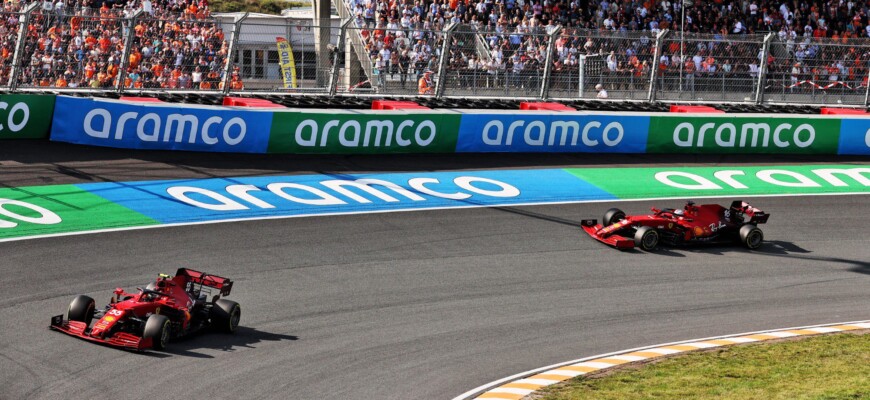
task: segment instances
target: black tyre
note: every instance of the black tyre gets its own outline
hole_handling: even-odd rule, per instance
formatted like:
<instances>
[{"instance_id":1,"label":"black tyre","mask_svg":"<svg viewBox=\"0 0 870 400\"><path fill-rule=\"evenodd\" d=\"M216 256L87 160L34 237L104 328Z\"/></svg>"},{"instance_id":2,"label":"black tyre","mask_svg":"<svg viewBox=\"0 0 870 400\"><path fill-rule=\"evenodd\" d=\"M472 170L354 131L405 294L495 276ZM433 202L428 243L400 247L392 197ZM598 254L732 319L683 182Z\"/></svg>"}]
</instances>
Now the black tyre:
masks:
<instances>
[{"instance_id":1,"label":"black tyre","mask_svg":"<svg viewBox=\"0 0 870 400\"><path fill-rule=\"evenodd\" d=\"M748 224L742 226L739 231L740 240L743 245L749 249L756 249L760 247L763 242L764 238L762 230L754 225Z\"/></svg>"},{"instance_id":2,"label":"black tyre","mask_svg":"<svg viewBox=\"0 0 870 400\"><path fill-rule=\"evenodd\" d=\"M152 347L157 350L161 350L165 348L170 338L170 331L171 327L169 318L163 315L156 314L152 314L147 320L144 328L142 338L152 338Z\"/></svg>"},{"instance_id":3,"label":"black tyre","mask_svg":"<svg viewBox=\"0 0 870 400\"><path fill-rule=\"evenodd\" d=\"M646 251L652 251L657 247L660 240L660 235L656 229L649 227L645 226L638 229L635 233L634 240L635 246L642 249Z\"/></svg>"},{"instance_id":4,"label":"black tyre","mask_svg":"<svg viewBox=\"0 0 870 400\"><path fill-rule=\"evenodd\" d=\"M626 214L621 210L617 208L612 208L607 210L604 215L602 219L602 226L608 226L620 221L625 218Z\"/></svg>"},{"instance_id":5,"label":"black tyre","mask_svg":"<svg viewBox=\"0 0 870 400\"><path fill-rule=\"evenodd\" d=\"M78 295L70 303L68 311L68 319L72 321L85 322L89 327L89 325L93 318L95 311L95 301L91 297L83 295Z\"/></svg>"},{"instance_id":6,"label":"black tyre","mask_svg":"<svg viewBox=\"0 0 870 400\"><path fill-rule=\"evenodd\" d=\"M213 327L220 332L230 333L234 333L238 327L240 320L240 305L233 301L223 299L219 299L214 304L211 311L211 322Z\"/></svg>"}]
</instances>

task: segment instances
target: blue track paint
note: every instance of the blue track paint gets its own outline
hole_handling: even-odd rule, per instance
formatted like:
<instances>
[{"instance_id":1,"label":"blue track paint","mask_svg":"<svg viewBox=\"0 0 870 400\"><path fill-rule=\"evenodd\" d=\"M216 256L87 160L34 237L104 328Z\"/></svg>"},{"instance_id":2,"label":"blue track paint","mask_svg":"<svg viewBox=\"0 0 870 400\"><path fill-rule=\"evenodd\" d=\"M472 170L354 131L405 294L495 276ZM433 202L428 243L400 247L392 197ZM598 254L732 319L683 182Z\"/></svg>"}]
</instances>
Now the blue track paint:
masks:
<instances>
[{"instance_id":1,"label":"blue track paint","mask_svg":"<svg viewBox=\"0 0 870 400\"><path fill-rule=\"evenodd\" d=\"M616 197L560 169L493 171L470 171L426 173L279 176L115 183L82 184L78 187L166 224L252 218L393 211L435 208L445 208L603 200L612 200ZM377 180L378 184L369 185L370 190L348 185L361 179ZM394 189L383 184L394 184Z\"/></svg>"}]
</instances>

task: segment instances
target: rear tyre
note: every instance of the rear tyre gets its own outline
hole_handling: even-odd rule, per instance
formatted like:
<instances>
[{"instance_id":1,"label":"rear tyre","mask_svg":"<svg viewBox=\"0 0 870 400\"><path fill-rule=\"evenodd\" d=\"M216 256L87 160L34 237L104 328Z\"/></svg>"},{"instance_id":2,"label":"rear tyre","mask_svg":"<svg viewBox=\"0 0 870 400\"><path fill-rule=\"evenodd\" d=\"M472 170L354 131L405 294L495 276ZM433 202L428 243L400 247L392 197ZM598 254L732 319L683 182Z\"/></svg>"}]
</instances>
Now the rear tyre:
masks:
<instances>
[{"instance_id":1,"label":"rear tyre","mask_svg":"<svg viewBox=\"0 0 870 400\"><path fill-rule=\"evenodd\" d=\"M749 249L756 249L760 247L763 242L763 233L761 229L754 225L748 224L741 227L739 233L740 239L742 244Z\"/></svg>"},{"instance_id":2,"label":"rear tyre","mask_svg":"<svg viewBox=\"0 0 870 400\"><path fill-rule=\"evenodd\" d=\"M152 347L157 350L163 350L169 341L170 335L170 322L169 318L163 315L153 314L147 319L143 332L143 338L148 338L152 339Z\"/></svg>"},{"instance_id":3,"label":"rear tyre","mask_svg":"<svg viewBox=\"0 0 870 400\"><path fill-rule=\"evenodd\" d=\"M645 226L638 229L635 234L634 238L635 246L642 249L646 251L652 251L657 247L660 240L660 235L656 229L649 227Z\"/></svg>"},{"instance_id":4,"label":"rear tyre","mask_svg":"<svg viewBox=\"0 0 870 400\"><path fill-rule=\"evenodd\" d=\"M240 320L240 305L233 301L223 299L219 299L214 304L211 311L211 321L214 328L221 332L230 333L234 333L238 327Z\"/></svg>"},{"instance_id":5,"label":"rear tyre","mask_svg":"<svg viewBox=\"0 0 870 400\"><path fill-rule=\"evenodd\" d=\"M68 311L68 319L72 321L84 322L88 326L93 318L95 311L95 301L91 297L83 295L78 295L70 303Z\"/></svg>"},{"instance_id":6,"label":"rear tyre","mask_svg":"<svg viewBox=\"0 0 870 400\"><path fill-rule=\"evenodd\" d=\"M617 208L612 208L607 210L604 215L602 219L602 226L606 227L620 221L625 218L626 214L621 210Z\"/></svg>"}]
</instances>

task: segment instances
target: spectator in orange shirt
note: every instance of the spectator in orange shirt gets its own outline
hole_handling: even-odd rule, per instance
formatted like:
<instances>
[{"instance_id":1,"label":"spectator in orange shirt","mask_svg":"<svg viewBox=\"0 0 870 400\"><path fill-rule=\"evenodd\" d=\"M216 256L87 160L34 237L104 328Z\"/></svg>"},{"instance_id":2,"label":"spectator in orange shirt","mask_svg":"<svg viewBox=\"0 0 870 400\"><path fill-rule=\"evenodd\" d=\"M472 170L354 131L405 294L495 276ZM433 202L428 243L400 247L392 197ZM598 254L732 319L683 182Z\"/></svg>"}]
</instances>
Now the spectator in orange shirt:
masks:
<instances>
[{"instance_id":1,"label":"spectator in orange shirt","mask_svg":"<svg viewBox=\"0 0 870 400\"><path fill-rule=\"evenodd\" d=\"M90 80L95 74L96 70L96 68L93 62L86 64L84 68L85 74L86 79Z\"/></svg>"},{"instance_id":2,"label":"spectator in orange shirt","mask_svg":"<svg viewBox=\"0 0 870 400\"><path fill-rule=\"evenodd\" d=\"M244 89L244 85L238 73L234 72L232 76L230 84L230 88L233 90L242 90Z\"/></svg>"}]
</instances>

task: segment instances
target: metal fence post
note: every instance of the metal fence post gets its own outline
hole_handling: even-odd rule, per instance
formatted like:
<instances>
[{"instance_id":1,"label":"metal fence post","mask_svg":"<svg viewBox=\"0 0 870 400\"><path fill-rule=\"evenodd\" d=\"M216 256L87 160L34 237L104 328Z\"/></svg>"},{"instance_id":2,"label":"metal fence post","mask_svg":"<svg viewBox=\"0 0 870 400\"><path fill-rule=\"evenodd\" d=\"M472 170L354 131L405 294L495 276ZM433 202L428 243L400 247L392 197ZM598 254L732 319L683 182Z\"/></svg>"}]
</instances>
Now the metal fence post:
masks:
<instances>
[{"instance_id":1,"label":"metal fence post","mask_svg":"<svg viewBox=\"0 0 870 400\"><path fill-rule=\"evenodd\" d=\"M764 86L766 82L766 76L768 68L767 61L770 50L770 45L775 35L774 33L770 33L764 38L760 63L759 73L756 91L756 104L763 104Z\"/></svg>"},{"instance_id":2,"label":"metal fence post","mask_svg":"<svg viewBox=\"0 0 870 400\"><path fill-rule=\"evenodd\" d=\"M227 60L224 71L224 78L222 93L225 95L230 92L231 70L232 72L234 54L239 40L241 27L244 20L248 18L249 14L250 13L246 12L237 18L234 22L227 54Z\"/></svg>"},{"instance_id":3,"label":"metal fence post","mask_svg":"<svg viewBox=\"0 0 870 400\"><path fill-rule=\"evenodd\" d=\"M656 80L659 70L659 60L661 56L661 51L665 37L669 34L669 30L662 30L657 35L652 64L650 69L651 73L647 102L654 102L656 99Z\"/></svg>"},{"instance_id":4,"label":"metal fence post","mask_svg":"<svg viewBox=\"0 0 870 400\"><path fill-rule=\"evenodd\" d=\"M127 75L127 71L129 64L129 58L131 51L134 35L135 37L134 31L138 18L146 12L142 9L139 9L136 13L132 15L125 34L127 35L124 44L124 49L118 72L118 82L116 88L117 93L123 93L125 82Z\"/></svg>"},{"instance_id":5,"label":"metal fence post","mask_svg":"<svg viewBox=\"0 0 870 400\"><path fill-rule=\"evenodd\" d=\"M442 46L438 69L437 73L438 79L435 90L435 97L438 98L442 97L447 78L444 75L447 63L450 59L449 54L450 43L453 33L458 26L458 24L454 22L449 25L445 30L445 34Z\"/></svg>"},{"instance_id":6,"label":"metal fence post","mask_svg":"<svg viewBox=\"0 0 870 400\"><path fill-rule=\"evenodd\" d=\"M10 81L9 82L10 90L14 92L17 90L19 83L18 79L21 71L21 60L25 46L26 37L32 13L40 4L39 2L35 2L28 5L19 16L18 36L16 40L16 46L10 73L9 77Z\"/></svg>"},{"instance_id":7,"label":"metal fence post","mask_svg":"<svg viewBox=\"0 0 870 400\"><path fill-rule=\"evenodd\" d=\"M333 70L329 82L329 96L335 96L337 91L337 87L339 80L339 75L340 67L338 62L340 54L342 54L345 50L346 33L349 26L353 21L352 19L346 19L341 25L339 37L333 57Z\"/></svg>"},{"instance_id":8,"label":"metal fence post","mask_svg":"<svg viewBox=\"0 0 870 400\"><path fill-rule=\"evenodd\" d=\"M870 60L869 58L867 62L868 66L868 77L867 86L865 89L864 108L868 108L868 100L870 100Z\"/></svg>"},{"instance_id":9,"label":"metal fence post","mask_svg":"<svg viewBox=\"0 0 870 400\"><path fill-rule=\"evenodd\" d=\"M542 80L540 92L540 97L542 100L548 98L549 92L550 82L549 82L552 71L554 50L555 50L555 43L557 38L561 33L563 29L562 26L557 26L550 35L549 37L545 62Z\"/></svg>"}]
</instances>

